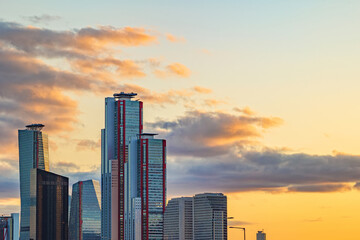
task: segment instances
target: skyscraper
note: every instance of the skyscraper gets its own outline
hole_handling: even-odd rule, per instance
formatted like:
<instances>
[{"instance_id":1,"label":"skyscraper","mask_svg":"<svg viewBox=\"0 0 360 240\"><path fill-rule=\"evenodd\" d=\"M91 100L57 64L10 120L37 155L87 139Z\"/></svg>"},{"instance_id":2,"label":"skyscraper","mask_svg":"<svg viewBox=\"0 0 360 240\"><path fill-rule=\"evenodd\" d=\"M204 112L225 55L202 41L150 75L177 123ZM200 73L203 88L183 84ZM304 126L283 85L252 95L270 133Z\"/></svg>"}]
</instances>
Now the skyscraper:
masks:
<instances>
[{"instance_id":1,"label":"skyscraper","mask_svg":"<svg viewBox=\"0 0 360 240\"><path fill-rule=\"evenodd\" d=\"M12 213L11 216L0 216L0 240L18 240L19 238L19 214L17 213Z\"/></svg>"},{"instance_id":2,"label":"skyscraper","mask_svg":"<svg viewBox=\"0 0 360 240\"><path fill-rule=\"evenodd\" d=\"M102 239L123 240L132 240L163 239L163 216L165 208L166 196L166 141L161 139L155 139L153 134L143 134L142 106L142 102L131 100L137 94L133 93L122 93L118 94L114 94L114 98L106 98L105 105L105 128L102 132Z\"/></svg>"},{"instance_id":3,"label":"skyscraper","mask_svg":"<svg viewBox=\"0 0 360 240\"><path fill-rule=\"evenodd\" d=\"M30 209L30 240L68 240L68 178L49 172L39 169L34 168L31 170L30 193L31 202Z\"/></svg>"},{"instance_id":4,"label":"skyscraper","mask_svg":"<svg viewBox=\"0 0 360 240\"><path fill-rule=\"evenodd\" d=\"M182 197L180 198L175 198L170 200L167 205L164 216L164 240L193 240L193 197Z\"/></svg>"},{"instance_id":5,"label":"skyscraper","mask_svg":"<svg viewBox=\"0 0 360 240\"><path fill-rule=\"evenodd\" d=\"M27 125L25 130L18 130L19 152L19 163L20 185L21 214L20 233L20 240L29 240L30 222L30 173L31 169L36 168L44 170L49 171L49 159L48 142L48 138L47 134L43 133L41 129L45 126L41 124L34 124L30 125Z\"/></svg>"},{"instance_id":6,"label":"skyscraper","mask_svg":"<svg viewBox=\"0 0 360 240\"><path fill-rule=\"evenodd\" d=\"M257 234L257 240L266 240L266 233L262 231L258 231Z\"/></svg>"},{"instance_id":7,"label":"skyscraper","mask_svg":"<svg viewBox=\"0 0 360 240\"><path fill-rule=\"evenodd\" d=\"M166 141L162 139L155 139L153 134L141 134L136 142L131 142L131 148L136 143L137 149L135 150L137 153L137 182L138 190L137 188L138 195L141 199L141 235L143 240L154 239L152 240L163 239L163 231L164 215L166 203Z\"/></svg>"},{"instance_id":8,"label":"skyscraper","mask_svg":"<svg viewBox=\"0 0 360 240\"><path fill-rule=\"evenodd\" d=\"M98 181L92 180L88 180L86 181L80 181L74 184L72 190L72 197L70 213L69 232L69 240L101 240L101 220L100 197L100 185Z\"/></svg>"},{"instance_id":9,"label":"skyscraper","mask_svg":"<svg viewBox=\"0 0 360 240\"><path fill-rule=\"evenodd\" d=\"M194 232L194 240L207 240L211 239L216 240L227 240L227 197L221 193L205 193L203 194L198 194L194 196L193 206Z\"/></svg>"},{"instance_id":10,"label":"skyscraper","mask_svg":"<svg viewBox=\"0 0 360 240\"><path fill-rule=\"evenodd\" d=\"M112 227L118 229L117 238L121 240L125 238L125 234L124 230L125 224L125 197L124 186L125 182L124 175L124 165L127 161L128 155L128 148L129 140L142 133L143 126L142 113L142 107L143 105L141 101L134 101L133 98L138 94L132 93L123 93L114 94L114 97L109 97L105 99L105 129L101 130L102 142L101 187L101 202L102 206L101 217L101 237L106 240L115 239L115 236L111 236ZM112 209L111 205L112 193L111 189L112 185L111 178L111 160L118 160L117 181L116 185L118 189L116 199L117 197L117 207ZM117 226L112 226L111 223L114 217L117 221Z\"/></svg>"}]
</instances>

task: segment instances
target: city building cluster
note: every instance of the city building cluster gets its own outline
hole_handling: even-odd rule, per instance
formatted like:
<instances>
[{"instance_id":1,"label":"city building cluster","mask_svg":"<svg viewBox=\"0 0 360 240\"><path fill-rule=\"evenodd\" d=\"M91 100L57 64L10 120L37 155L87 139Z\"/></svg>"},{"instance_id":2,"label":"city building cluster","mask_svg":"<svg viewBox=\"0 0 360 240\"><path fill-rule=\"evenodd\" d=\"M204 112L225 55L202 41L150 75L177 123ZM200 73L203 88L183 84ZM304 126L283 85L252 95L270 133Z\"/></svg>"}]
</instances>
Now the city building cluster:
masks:
<instances>
[{"instance_id":1,"label":"city building cluster","mask_svg":"<svg viewBox=\"0 0 360 240\"><path fill-rule=\"evenodd\" d=\"M156 138L156 133L147 133L143 131L143 103L133 98L138 94L121 92L105 99L105 128L101 130L101 183L93 179L81 181L73 184L71 198L69 194L69 178L50 172L49 163L48 136L42 131L44 124L32 124L18 131L21 213L8 216L0 216L0 239L11 240L137 240L224 240L228 238L228 230L227 197L221 193L203 193L190 197L173 198L167 202L167 147L166 140ZM266 240L266 234L260 230L257 234L257 240Z\"/></svg>"}]
</instances>

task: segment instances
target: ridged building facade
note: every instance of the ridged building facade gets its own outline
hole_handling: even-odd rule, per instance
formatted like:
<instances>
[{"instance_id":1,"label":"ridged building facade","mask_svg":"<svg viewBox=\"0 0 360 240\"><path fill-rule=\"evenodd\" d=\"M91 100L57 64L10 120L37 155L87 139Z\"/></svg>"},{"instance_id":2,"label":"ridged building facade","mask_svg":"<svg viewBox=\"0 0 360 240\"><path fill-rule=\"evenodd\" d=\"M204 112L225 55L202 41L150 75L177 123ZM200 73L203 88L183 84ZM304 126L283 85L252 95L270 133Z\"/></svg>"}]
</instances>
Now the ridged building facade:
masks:
<instances>
[{"instance_id":1,"label":"ridged building facade","mask_svg":"<svg viewBox=\"0 0 360 240\"><path fill-rule=\"evenodd\" d=\"M95 180L88 180L86 181L80 181L74 184L72 188L72 194L70 211L69 232L69 240L101 240L101 191L99 182Z\"/></svg>"}]
</instances>

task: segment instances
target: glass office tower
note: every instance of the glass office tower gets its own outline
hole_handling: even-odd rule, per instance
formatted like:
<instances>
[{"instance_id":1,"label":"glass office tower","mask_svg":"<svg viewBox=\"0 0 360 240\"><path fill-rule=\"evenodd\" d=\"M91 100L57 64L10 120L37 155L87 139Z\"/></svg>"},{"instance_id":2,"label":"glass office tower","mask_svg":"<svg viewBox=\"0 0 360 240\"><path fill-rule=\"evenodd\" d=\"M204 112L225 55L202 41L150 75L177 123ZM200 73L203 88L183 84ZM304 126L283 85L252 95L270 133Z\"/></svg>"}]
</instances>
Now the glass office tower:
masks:
<instances>
[{"instance_id":1,"label":"glass office tower","mask_svg":"<svg viewBox=\"0 0 360 240\"><path fill-rule=\"evenodd\" d=\"M117 239L121 240L125 239L125 217L124 166L128 158L128 146L129 140L141 133L143 128L142 107L142 102L132 99L138 94L134 93L127 93L121 92L105 99L105 129L101 130L102 142L101 185L101 235L102 239L111 240ZM112 193L111 189L112 185L111 178L111 160L118 160L117 175L117 184L113 183L117 186L117 207L113 208L111 205ZM111 236L112 228L118 229L117 236ZM117 226L111 226L112 218L114 218Z\"/></svg>"},{"instance_id":2,"label":"glass office tower","mask_svg":"<svg viewBox=\"0 0 360 240\"><path fill-rule=\"evenodd\" d=\"M101 240L101 228L100 189L100 185L98 181L92 180L88 180L86 181L80 181L74 184L72 190L72 197L70 213L69 232L69 240Z\"/></svg>"},{"instance_id":3,"label":"glass office tower","mask_svg":"<svg viewBox=\"0 0 360 240\"><path fill-rule=\"evenodd\" d=\"M31 170L30 193L30 235L29 240L68 240L68 178L49 172L34 168Z\"/></svg>"},{"instance_id":4,"label":"glass office tower","mask_svg":"<svg viewBox=\"0 0 360 240\"><path fill-rule=\"evenodd\" d=\"M102 228L101 233L102 239L110 240L134 240L163 239L163 216L165 208L166 196L166 141L161 139L155 139L153 134L143 134L143 106L142 102L132 99L138 94L134 93L123 93L115 94L113 98L106 98L105 103L105 129L101 130L102 142L102 180L101 184L102 192L102 209L101 220Z\"/></svg>"},{"instance_id":5,"label":"glass office tower","mask_svg":"<svg viewBox=\"0 0 360 240\"><path fill-rule=\"evenodd\" d=\"M170 200L167 205L164 216L164 240L193 240L193 197L182 197L180 198L175 198Z\"/></svg>"},{"instance_id":6,"label":"glass office tower","mask_svg":"<svg viewBox=\"0 0 360 240\"><path fill-rule=\"evenodd\" d=\"M19 240L19 214L17 213L12 213L11 216L0 216L0 240Z\"/></svg>"},{"instance_id":7,"label":"glass office tower","mask_svg":"<svg viewBox=\"0 0 360 240\"><path fill-rule=\"evenodd\" d=\"M211 239L216 240L227 240L227 197L221 193L205 193L203 194L198 194L193 197L193 201L194 233L194 239L199 240L207 240Z\"/></svg>"},{"instance_id":8,"label":"glass office tower","mask_svg":"<svg viewBox=\"0 0 360 240\"><path fill-rule=\"evenodd\" d=\"M137 167L138 171L137 175L138 195L141 199L142 208L141 213L142 220L141 225L141 231L142 239L160 240L164 237L163 233L164 215L166 203L166 141L162 139L155 139L153 134L141 134L140 138L137 141L138 166Z\"/></svg>"},{"instance_id":9,"label":"glass office tower","mask_svg":"<svg viewBox=\"0 0 360 240\"><path fill-rule=\"evenodd\" d=\"M38 168L44 170L49 171L49 161L48 138L47 134L43 133L41 129L45 126L41 124L34 124L30 125L27 125L25 130L18 130L19 154L19 163L20 185L21 214L20 231L20 240L29 240L30 222L30 170L34 168Z\"/></svg>"}]
</instances>

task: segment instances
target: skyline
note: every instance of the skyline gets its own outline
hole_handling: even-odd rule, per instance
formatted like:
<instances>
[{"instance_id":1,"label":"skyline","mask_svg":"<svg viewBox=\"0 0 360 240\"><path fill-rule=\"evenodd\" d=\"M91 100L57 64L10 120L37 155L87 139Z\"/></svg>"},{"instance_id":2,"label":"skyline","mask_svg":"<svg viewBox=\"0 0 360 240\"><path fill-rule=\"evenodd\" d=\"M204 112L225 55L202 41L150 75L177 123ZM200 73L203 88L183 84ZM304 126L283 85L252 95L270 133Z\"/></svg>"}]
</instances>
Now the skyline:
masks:
<instances>
[{"instance_id":1,"label":"skyline","mask_svg":"<svg viewBox=\"0 0 360 240\"><path fill-rule=\"evenodd\" d=\"M108 1L101 4L89 0L84 12L82 3L65 1L60 4L37 1L30 5L24 1L6 3L7 8L1 8L0 31L0 163L0 212L7 213L18 211L19 200L18 159L16 131L31 123L43 123L49 136L51 171L68 176L72 184L80 180L100 179L100 130L105 126L103 98L115 92L137 92L144 103L144 130L157 132L168 141L168 199L203 192L224 192L228 197L228 213L240 224L246 224L249 239L255 239L255 233L264 228L268 238L285 239L288 235L278 226L284 226L297 239L326 235L330 239L350 239L360 219L356 214L360 183L359 120L358 75L359 51L357 25L360 14L360 3L353 1L330 1L326 3L318 1L289 2L280 1L251 3L244 1L166 3L162 1L131 3ZM243 232L229 229L229 240L241 237Z\"/></svg>"}]
</instances>

